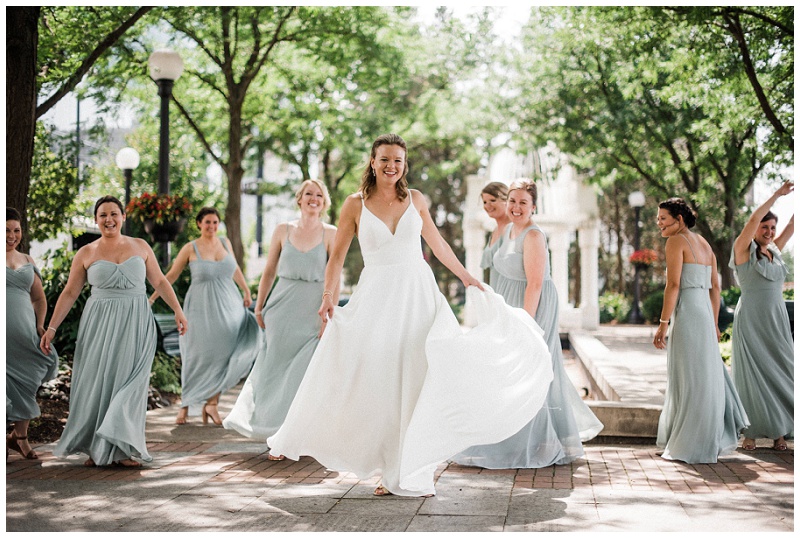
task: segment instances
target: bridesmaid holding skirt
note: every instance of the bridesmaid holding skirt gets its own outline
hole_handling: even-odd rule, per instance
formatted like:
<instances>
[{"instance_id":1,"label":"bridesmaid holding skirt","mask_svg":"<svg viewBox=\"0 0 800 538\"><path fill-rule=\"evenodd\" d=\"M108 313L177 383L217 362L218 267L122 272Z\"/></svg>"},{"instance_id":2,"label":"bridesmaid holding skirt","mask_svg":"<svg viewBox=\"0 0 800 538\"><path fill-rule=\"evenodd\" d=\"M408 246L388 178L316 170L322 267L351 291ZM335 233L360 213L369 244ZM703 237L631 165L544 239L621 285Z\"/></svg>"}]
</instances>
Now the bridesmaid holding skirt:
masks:
<instances>
[{"instance_id":1,"label":"bridesmaid holding skirt","mask_svg":"<svg viewBox=\"0 0 800 538\"><path fill-rule=\"evenodd\" d=\"M773 449L781 451L787 450L786 437L793 438L794 384L793 380L794 358L794 345L789 318L782 293L787 270L780 253L793 234L793 216L781 234L775 238L778 217L769 210L777 199L792 192L793 182L785 182L764 204L757 208L734 243L730 266L734 270L742 292L735 312L732 337L732 371L733 379L751 424L743 433L742 449L755 450L757 438L773 439Z\"/></svg>"},{"instance_id":2,"label":"bridesmaid holding skirt","mask_svg":"<svg viewBox=\"0 0 800 538\"><path fill-rule=\"evenodd\" d=\"M493 261L497 276L495 289L510 306L524 308L543 330L552 361L553 377L544 406L532 420L518 432L500 443L472 447L452 459L459 464L495 469L508 468L540 468L555 464L564 465L583 455L582 442L593 438L602 430L603 426L579 395L564 369L561 345L558 329L558 295L550 276L549 257L545 234L531 219L536 206L537 192L534 182L518 181L509 186L507 211L511 225L506 227Z\"/></svg>"},{"instance_id":3,"label":"bridesmaid holding skirt","mask_svg":"<svg viewBox=\"0 0 800 538\"><path fill-rule=\"evenodd\" d=\"M510 222L506 211L508 188L504 183L498 182L490 182L481 190L481 198L484 210L488 216L495 220L496 225L483 251L480 266L484 270L488 269L489 273L489 283L492 288L496 289L497 283L497 273L493 263L493 258L495 254L500 246L503 233L506 227Z\"/></svg>"},{"instance_id":4,"label":"bridesmaid holding skirt","mask_svg":"<svg viewBox=\"0 0 800 538\"><path fill-rule=\"evenodd\" d=\"M688 463L716 463L718 458L736 451L739 433L748 425L747 416L721 357L718 344L720 334L717 324L720 295L716 259L707 241L688 230L695 225L696 217L683 199L671 198L659 204L658 223L662 237L666 237L667 281L659 326L653 341L656 348L667 349L667 386L664 403L658 426L657 445L663 449L662 458L670 460L679 460Z\"/></svg>"},{"instance_id":5,"label":"bridesmaid holding skirt","mask_svg":"<svg viewBox=\"0 0 800 538\"><path fill-rule=\"evenodd\" d=\"M7 450L14 450L26 459L35 460L38 456L28 443L28 428L30 420L40 415L40 409L36 400L38 389L43 383L56 377L58 368L58 356L54 348L49 354L43 354L38 346L41 335L45 333L44 323L47 307L40 274L31 257L16 250L22 239L21 216L18 211L7 207L6 233L6 420L13 423L13 430L7 437Z\"/></svg>"},{"instance_id":6,"label":"bridesmaid holding skirt","mask_svg":"<svg viewBox=\"0 0 800 538\"><path fill-rule=\"evenodd\" d=\"M265 344L261 348L251 373L244 385L233 409L223 422L225 428L234 430L248 437L265 440L276 432L282 424L319 341L321 321L316 311L323 291L325 267L333 245L336 228L321 221L321 217L331 204L326 186L320 180L310 179L303 182L296 193L296 200L301 212L301 219L280 224L276 229L271 240L267 263L261 278L256 304L256 319L265 332ZM276 273L279 278L273 289Z\"/></svg>"},{"instance_id":7,"label":"bridesmaid holding skirt","mask_svg":"<svg viewBox=\"0 0 800 538\"><path fill-rule=\"evenodd\" d=\"M231 251L230 242L225 238L218 238L217 234L220 218L216 208L204 207L197 213L196 222L202 237L183 246L165 277L173 284L188 264L191 274L191 283L184 300L184 310L194 330L179 339L181 356L182 406L176 419L176 424L185 424L188 415L201 415L203 424L207 424L209 417L215 425L223 425L217 409L220 394L232 388L249 373L257 354L261 333L254 317L248 309L252 301L250 291ZM158 296L157 290L150 298L151 305ZM234 280L241 290L241 294L237 291Z\"/></svg>"},{"instance_id":8,"label":"bridesmaid holding skirt","mask_svg":"<svg viewBox=\"0 0 800 538\"><path fill-rule=\"evenodd\" d=\"M50 353L52 339L87 281L93 290L81 316L73 367L69 417L61 438L54 452L55 456L83 453L89 456L85 466L114 465L126 467L140 467L134 456L147 462L152 460L146 449L145 426L147 406L147 393L157 337L154 319L147 302L145 278L161 293L175 313L175 320L180 335L187 331L187 323L174 292L162 273L152 249L144 240L121 235L125 214L121 202L110 195L97 200L94 213L101 235L99 239L79 249L73 260L68 280L58 300L48 327L41 339L40 347L44 353Z\"/></svg>"}]
</instances>

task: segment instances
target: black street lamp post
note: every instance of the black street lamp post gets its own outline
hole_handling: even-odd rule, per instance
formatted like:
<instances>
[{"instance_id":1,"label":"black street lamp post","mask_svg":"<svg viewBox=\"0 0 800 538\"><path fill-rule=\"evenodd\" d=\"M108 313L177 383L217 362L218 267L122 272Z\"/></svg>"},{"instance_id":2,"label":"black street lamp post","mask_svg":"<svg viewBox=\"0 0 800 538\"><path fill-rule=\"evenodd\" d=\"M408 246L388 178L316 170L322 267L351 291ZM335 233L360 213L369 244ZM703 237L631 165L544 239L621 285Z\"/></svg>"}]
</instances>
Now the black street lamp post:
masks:
<instances>
[{"instance_id":1,"label":"black street lamp post","mask_svg":"<svg viewBox=\"0 0 800 538\"><path fill-rule=\"evenodd\" d=\"M181 74L183 70L183 61L176 52L168 50L156 50L149 56L149 66L150 74L158 86L158 94L161 98L160 107L159 167L158 194L170 194L169 176L169 103L174 82ZM163 243L161 262L162 267L166 268L170 261L170 254L169 241Z\"/></svg>"},{"instance_id":2,"label":"black street lamp post","mask_svg":"<svg viewBox=\"0 0 800 538\"><path fill-rule=\"evenodd\" d=\"M634 265L634 295L632 307L629 317L628 322L632 324L640 324L644 323L644 319L640 309L640 297L641 293L640 276L641 269L638 263ZM639 191L634 191L629 196L629 204L634 208L635 218L634 250L639 250L640 246L640 235L642 224L640 217L641 208L645 205L645 197L643 193Z\"/></svg>"},{"instance_id":3,"label":"black street lamp post","mask_svg":"<svg viewBox=\"0 0 800 538\"><path fill-rule=\"evenodd\" d=\"M138 167L140 161L140 157L137 151L130 147L124 147L116 155L115 161L118 167L123 170L125 181L125 195L124 206L126 209L130 201L130 186L132 178L132 173L134 169ZM129 234L128 222L127 217L123 229L125 236Z\"/></svg>"}]
</instances>

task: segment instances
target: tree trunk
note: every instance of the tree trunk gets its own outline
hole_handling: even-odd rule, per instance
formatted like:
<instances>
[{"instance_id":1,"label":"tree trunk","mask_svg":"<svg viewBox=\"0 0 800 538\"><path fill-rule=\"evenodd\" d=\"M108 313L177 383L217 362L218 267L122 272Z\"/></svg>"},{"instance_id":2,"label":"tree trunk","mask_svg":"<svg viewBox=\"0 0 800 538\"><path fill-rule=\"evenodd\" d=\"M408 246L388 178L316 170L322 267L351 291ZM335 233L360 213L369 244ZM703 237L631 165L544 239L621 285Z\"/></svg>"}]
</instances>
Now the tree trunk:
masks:
<instances>
[{"instance_id":1,"label":"tree trunk","mask_svg":"<svg viewBox=\"0 0 800 538\"><path fill-rule=\"evenodd\" d=\"M21 249L24 253L29 251L27 228L27 204L33 159L35 126L37 50L38 46L38 23L40 7L9 7L5 9L7 15L6 82L6 188L7 206L15 208L20 211L22 218L23 239Z\"/></svg>"},{"instance_id":2,"label":"tree trunk","mask_svg":"<svg viewBox=\"0 0 800 538\"><path fill-rule=\"evenodd\" d=\"M230 113L229 138L228 146L229 152L229 161L225 169L228 180L228 197L225 215L225 220L227 236L230 241L238 265L244 273L244 250L241 235L241 201L242 193L241 184L244 173L243 165L244 151L242 140L242 125L241 112L243 99L229 99Z\"/></svg>"}]
</instances>

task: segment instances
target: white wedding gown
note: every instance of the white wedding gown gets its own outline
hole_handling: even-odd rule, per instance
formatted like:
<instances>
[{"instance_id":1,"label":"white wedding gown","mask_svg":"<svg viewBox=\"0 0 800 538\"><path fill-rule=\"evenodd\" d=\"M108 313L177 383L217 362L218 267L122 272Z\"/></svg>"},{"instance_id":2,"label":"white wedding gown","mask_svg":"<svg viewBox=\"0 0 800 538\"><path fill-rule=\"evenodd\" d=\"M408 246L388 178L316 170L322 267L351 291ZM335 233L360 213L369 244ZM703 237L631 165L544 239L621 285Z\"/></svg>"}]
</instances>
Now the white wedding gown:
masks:
<instances>
[{"instance_id":1,"label":"white wedding gown","mask_svg":"<svg viewBox=\"0 0 800 538\"><path fill-rule=\"evenodd\" d=\"M420 236L423 220L410 202L394 233L363 205L358 230L365 266L355 292L345 307L337 307L314 354L282 427L267 440L271 454L296 459L307 454L331 470L354 473L362 479L381 473L383 486L396 495L419 496L434 493L434 473L438 464L471 446L502 441L520 430L543 406L553 376L550 354L538 325L524 310L507 306L502 298L489 289L468 288L467 293L477 310L478 325L464 334L423 257Z\"/></svg>"}]
</instances>

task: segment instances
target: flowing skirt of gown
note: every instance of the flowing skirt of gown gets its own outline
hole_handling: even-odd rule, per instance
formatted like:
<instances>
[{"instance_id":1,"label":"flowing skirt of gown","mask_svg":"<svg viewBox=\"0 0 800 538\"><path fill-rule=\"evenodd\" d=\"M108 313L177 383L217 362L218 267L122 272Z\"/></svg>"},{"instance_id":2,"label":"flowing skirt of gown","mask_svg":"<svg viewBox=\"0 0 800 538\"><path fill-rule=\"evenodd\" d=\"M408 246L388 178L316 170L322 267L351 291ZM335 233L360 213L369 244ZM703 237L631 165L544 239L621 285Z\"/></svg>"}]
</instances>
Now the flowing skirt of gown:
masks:
<instances>
[{"instance_id":1,"label":"flowing skirt of gown","mask_svg":"<svg viewBox=\"0 0 800 538\"><path fill-rule=\"evenodd\" d=\"M776 247L770 246L773 256L772 263L766 258L756 259L755 242L751 242L750 260L736 267L733 256L730 265L735 270L742 292L735 311L733 326L731 371L734 383L751 424L742 432L745 437L753 439L762 438L776 439L780 437L793 438L794 426L794 344L788 314L782 294L783 284L787 270Z\"/></svg>"},{"instance_id":2,"label":"flowing skirt of gown","mask_svg":"<svg viewBox=\"0 0 800 538\"><path fill-rule=\"evenodd\" d=\"M36 397L39 388L43 383L56 377L58 369L58 356L56 350L52 348L49 355L43 354L39 347L40 338L37 332L35 313L31 302L30 289L39 271L29 262L15 270L6 266L6 420L11 422L31 419L40 416L40 409Z\"/></svg>"},{"instance_id":3,"label":"flowing skirt of gown","mask_svg":"<svg viewBox=\"0 0 800 538\"><path fill-rule=\"evenodd\" d=\"M145 285L145 262L140 256L133 256L120 264L99 259L88 268L87 275L92 292L81 317L73 366L69 416L63 434L54 452L57 457L80 453L89 455L97 465L105 465L134 456L148 462L152 460L146 448L145 429L149 380L157 343L155 322L147 299Z\"/></svg>"},{"instance_id":4,"label":"flowing skirt of gown","mask_svg":"<svg viewBox=\"0 0 800 538\"><path fill-rule=\"evenodd\" d=\"M205 402L216 394L222 393L237 385L241 379L248 375L257 355L262 334L253 314L243 306L242 297L233 280L236 263L231 253L221 260L217 261L202 259L193 242L197 258L189 263L191 274L191 283L185 297L183 309L190 328L179 340L181 359L181 379L182 385L181 406L188 407L189 416L199 415Z\"/></svg>"},{"instance_id":5,"label":"flowing skirt of gown","mask_svg":"<svg viewBox=\"0 0 800 538\"><path fill-rule=\"evenodd\" d=\"M712 267L693 263L683 263L679 296L671 321L667 346L667 388L658 426L657 445L663 449L663 458L691 463L716 463L718 457L732 453L737 449L739 433L748 425L747 416L720 354L709 294Z\"/></svg>"},{"instance_id":6,"label":"flowing skirt of gown","mask_svg":"<svg viewBox=\"0 0 800 538\"><path fill-rule=\"evenodd\" d=\"M496 293L469 288L466 292L477 305L478 326L464 334L423 257L420 244L421 218L410 203L393 235L384 223L362 206L358 237L366 264L355 292L345 307L337 308L322 337L285 420L278 432L267 440L272 453L295 459L308 454L331 470L353 472L361 479L381 473L383 485L393 494L415 496L433 494L435 466L468 446L502 440L520 429L541 408L552 376L549 354L539 328L523 310L508 307Z\"/></svg>"},{"instance_id":7,"label":"flowing skirt of gown","mask_svg":"<svg viewBox=\"0 0 800 538\"><path fill-rule=\"evenodd\" d=\"M276 432L283 422L319 341L320 318L317 312L324 286L324 274L327 258L323 242L306 252L296 249L288 239L281 252L277 272L279 279L271 292L262 312L265 328L263 345L233 408L223 422L225 428L234 430L247 437L265 440Z\"/></svg>"},{"instance_id":8,"label":"flowing skirt of gown","mask_svg":"<svg viewBox=\"0 0 800 538\"><path fill-rule=\"evenodd\" d=\"M544 406L532 421L512 436L496 444L471 447L452 459L455 463L492 469L517 468L543 468L554 464L561 465L566 464L582 456L584 452L582 443L593 438L603 429L603 425L581 398L565 370L558 326L559 304L556 288L550 276L549 260L547 260L535 321L543 329L552 365L553 377ZM510 239L511 225L506 229L493 259L497 284L496 289L509 305L521 308L524 304L524 297L527 284L522 257L523 241L528 230L541 230L535 225L531 225L514 239Z\"/></svg>"}]
</instances>

